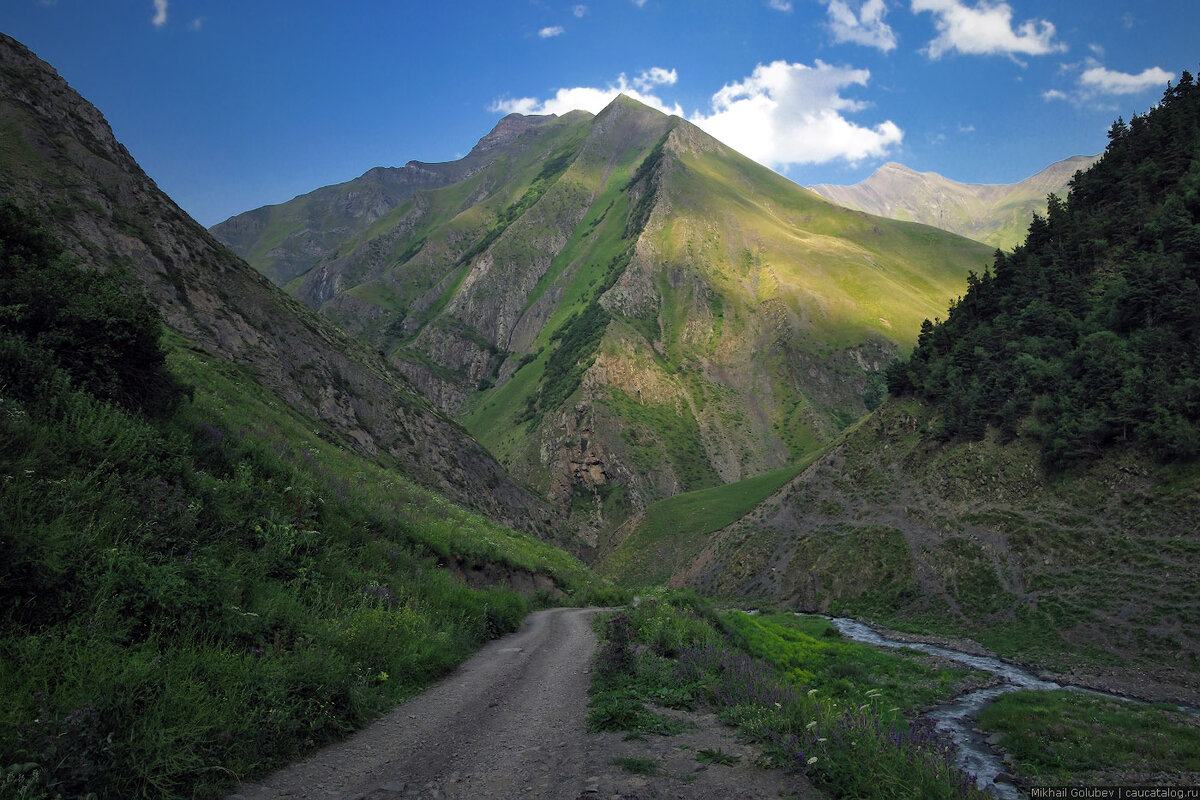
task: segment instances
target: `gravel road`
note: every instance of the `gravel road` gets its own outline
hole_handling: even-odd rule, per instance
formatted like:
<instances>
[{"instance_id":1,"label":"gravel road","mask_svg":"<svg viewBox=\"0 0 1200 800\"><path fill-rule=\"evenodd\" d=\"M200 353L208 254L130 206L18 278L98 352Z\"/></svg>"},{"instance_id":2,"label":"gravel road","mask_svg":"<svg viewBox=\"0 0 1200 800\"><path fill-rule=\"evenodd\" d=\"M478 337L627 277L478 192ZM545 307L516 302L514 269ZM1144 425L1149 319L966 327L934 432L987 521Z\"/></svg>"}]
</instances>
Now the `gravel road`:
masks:
<instances>
[{"instance_id":1,"label":"gravel road","mask_svg":"<svg viewBox=\"0 0 1200 800\"><path fill-rule=\"evenodd\" d=\"M590 622L597 609L553 609L532 614L518 632L489 644L440 683L402 705L366 729L252 785L243 785L227 800L265 800L269 798L383 800L394 798L588 798L683 798L712 799L818 796L803 778L753 766L757 753L709 715L689 714L690 730L677 736L628 741L620 734L589 734L586 730L588 671L596 640ZM700 764L694 754L705 747L741 757L735 766ZM652 774L636 774L612 762L617 759L641 759Z\"/></svg>"}]
</instances>

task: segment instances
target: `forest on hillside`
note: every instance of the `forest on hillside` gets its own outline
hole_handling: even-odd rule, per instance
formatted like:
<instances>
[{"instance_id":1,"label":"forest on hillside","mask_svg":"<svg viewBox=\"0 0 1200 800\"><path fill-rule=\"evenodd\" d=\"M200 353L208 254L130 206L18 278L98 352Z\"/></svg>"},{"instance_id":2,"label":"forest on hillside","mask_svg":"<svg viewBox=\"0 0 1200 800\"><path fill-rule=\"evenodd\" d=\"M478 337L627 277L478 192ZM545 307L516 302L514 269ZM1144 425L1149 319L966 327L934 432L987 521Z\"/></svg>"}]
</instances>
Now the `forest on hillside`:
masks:
<instances>
[{"instance_id":1,"label":"forest on hillside","mask_svg":"<svg viewBox=\"0 0 1200 800\"><path fill-rule=\"evenodd\" d=\"M911 357L891 364L886 374L890 393L916 395L941 407L943 436L979 438L992 426L1005 437L1032 436L1041 442L1046 465L1058 469L1090 461L1115 444L1137 444L1162 460L1190 460L1200 455L1200 192L1200 88L1185 70L1176 86L1168 86L1161 102L1147 113L1113 123L1104 155L1089 171L1077 173L1065 201L1051 194L1046 217L1034 216L1024 244L1007 253L998 250L991 269L970 276L966 293L951 306L946 320L925 321Z\"/></svg>"}]
</instances>

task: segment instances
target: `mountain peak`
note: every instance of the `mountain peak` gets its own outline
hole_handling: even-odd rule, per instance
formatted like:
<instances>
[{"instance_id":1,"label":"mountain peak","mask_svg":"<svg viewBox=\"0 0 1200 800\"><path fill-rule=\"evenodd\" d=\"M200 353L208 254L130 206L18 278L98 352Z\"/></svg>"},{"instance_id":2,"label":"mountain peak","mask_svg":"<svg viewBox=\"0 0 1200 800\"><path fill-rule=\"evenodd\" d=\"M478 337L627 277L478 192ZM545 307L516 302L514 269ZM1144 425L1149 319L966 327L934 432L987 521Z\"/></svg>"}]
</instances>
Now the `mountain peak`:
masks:
<instances>
[{"instance_id":1,"label":"mountain peak","mask_svg":"<svg viewBox=\"0 0 1200 800\"><path fill-rule=\"evenodd\" d=\"M919 172L899 163L889 162L881 166L865 180L851 186L818 185L809 188L829 200L852 209L894 219L925 223L1004 249L1020 244L1033 213L1045 214L1047 194L1065 195L1074 172L1090 165L1098 158L1075 156L1051 165L1032 176L1015 184L969 184L957 182L934 172Z\"/></svg>"},{"instance_id":2,"label":"mountain peak","mask_svg":"<svg viewBox=\"0 0 1200 800\"><path fill-rule=\"evenodd\" d=\"M659 110L621 92L597 115L597 119L605 118L616 115L636 114L660 118L668 115Z\"/></svg>"},{"instance_id":3,"label":"mountain peak","mask_svg":"<svg viewBox=\"0 0 1200 800\"><path fill-rule=\"evenodd\" d=\"M472 155L483 154L504 146L514 141L526 132L550 121L557 119L557 115L525 115L517 113L511 113L500 120L489 133L480 139L471 151Z\"/></svg>"}]
</instances>

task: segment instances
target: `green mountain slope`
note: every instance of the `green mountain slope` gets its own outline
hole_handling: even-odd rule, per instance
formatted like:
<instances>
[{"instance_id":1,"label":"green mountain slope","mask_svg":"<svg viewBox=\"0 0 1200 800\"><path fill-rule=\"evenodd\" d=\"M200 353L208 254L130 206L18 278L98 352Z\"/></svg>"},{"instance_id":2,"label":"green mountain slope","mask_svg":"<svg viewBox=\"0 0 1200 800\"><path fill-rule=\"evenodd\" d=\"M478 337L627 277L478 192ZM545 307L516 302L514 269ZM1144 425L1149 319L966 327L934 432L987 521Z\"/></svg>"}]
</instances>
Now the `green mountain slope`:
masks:
<instances>
[{"instance_id":1,"label":"green mountain slope","mask_svg":"<svg viewBox=\"0 0 1200 800\"><path fill-rule=\"evenodd\" d=\"M281 399L311 419L324 436L354 448L463 503L525 529L545 531L552 525L549 510L537 497L513 482L490 456L456 424L440 413L377 353L280 292L194 222L157 188L114 137L102 114L76 93L47 65L10 37L1 37L0 48L0 197L21 201L42 212L63 244L84 262L100 268L126 268L150 294L168 327L216 356L247 366Z\"/></svg>"},{"instance_id":2,"label":"green mountain slope","mask_svg":"<svg viewBox=\"0 0 1200 800\"><path fill-rule=\"evenodd\" d=\"M893 219L920 222L954 232L1000 249L1010 249L1022 241L1033 214L1046 214L1046 198L1050 193L1064 195L1075 172L1086 169L1097 160L1098 156L1076 156L1053 164L1025 180L1008 185L963 184L934 173L919 173L896 163L885 164L863 182L850 186L818 185L811 189L837 204Z\"/></svg>"},{"instance_id":3,"label":"green mountain slope","mask_svg":"<svg viewBox=\"0 0 1200 800\"><path fill-rule=\"evenodd\" d=\"M455 505L417 481L542 533L548 518L544 504L516 484L462 429L438 413L374 352L279 291L187 218L140 170L96 110L18 42L0 34L0 698L0 797L212 798L358 728L439 677L487 640L515 629L534 603L615 601L611 590L589 597L592 575L579 561L540 539Z\"/></svg>"},{"instance_id":4,"label":"green mountain slope","mask_svg":"<svg viewBox=\"0 0 1200 800\"><path fill-rule=\"evenodd\" d=\"M1047 666L1081 680L1148 697L1200 700L1200 578L1196 566L1200 548L1200 388L1196 338L1200 323L1200 92L1187 73L1149 114L1113 126L1109 148L1097 164L1077 178L1067 200L1051 203L1048 219L1036 219L1023 246L997 257L994 270L974 279L945 322L927 325L911 358L888 369L890 388L899 393L781 489L740 520L698 541L690 534L658 544L657 576L717 593L784 603L793 607L872 617L905 628L971 637L1005 655ZM602 567L619 578L638 577L617 552Z\"/></svg>"},{"instance_id":5,"label":"green mountain slope","mask_svg":"<svg viewBox=\"0 0 1200 800\"><path fill-rule=\"evenodd\" d=\"M988 247L925 226L894 222L839 208L739 155L687 123L621 97L597 116L574 112L561 118L507 119L501 127L523 126L518 135L487 151L491 164L456 183L421 191L348 237L336 255L319 260L288 288L388 356L438 405L457 416L509 469L573 511L589 545L604 546L595 536L657 498L735 481L782 467L824 443L878 401L882 366L914 342L922 319L939 313L963 287L968 272L986 265ZM253 256L257 244L241 245L256 267Z\"/></svg>"}]
</instances>

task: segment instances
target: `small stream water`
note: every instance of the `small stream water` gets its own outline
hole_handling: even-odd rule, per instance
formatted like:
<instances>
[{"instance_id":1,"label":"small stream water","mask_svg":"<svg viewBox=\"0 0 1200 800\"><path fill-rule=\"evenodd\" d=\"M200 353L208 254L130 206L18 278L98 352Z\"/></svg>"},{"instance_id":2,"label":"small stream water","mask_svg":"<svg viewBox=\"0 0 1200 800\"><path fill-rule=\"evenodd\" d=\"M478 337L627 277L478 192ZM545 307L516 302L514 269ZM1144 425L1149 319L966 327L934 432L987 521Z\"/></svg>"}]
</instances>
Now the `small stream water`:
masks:
<instances>
[{"instance_id":1,"label":"small stream water","mask_svg":"<svg viewBox=\"0 0 1200 800\"><path fill-rule=\"evenodd\" d=\"M993 783L995 779L1005 768L996 752L974 728L978 713L1002 694L1023 689L1034 690L1069 689L1126 701L1130 698L1040 679L1028 670L992 657L975 655L931 644L906 642L887 638L865 624L851 619L829 618L832 624L847 638L873 645L892 648L908 648L944 658L1000 677L1004 683L964 694L939 706L928 715L959 747L959 767L976 776L978 786L1005 800L1019 800L1024 796L1010 783Z\"/></svg>"}]
</instances>

